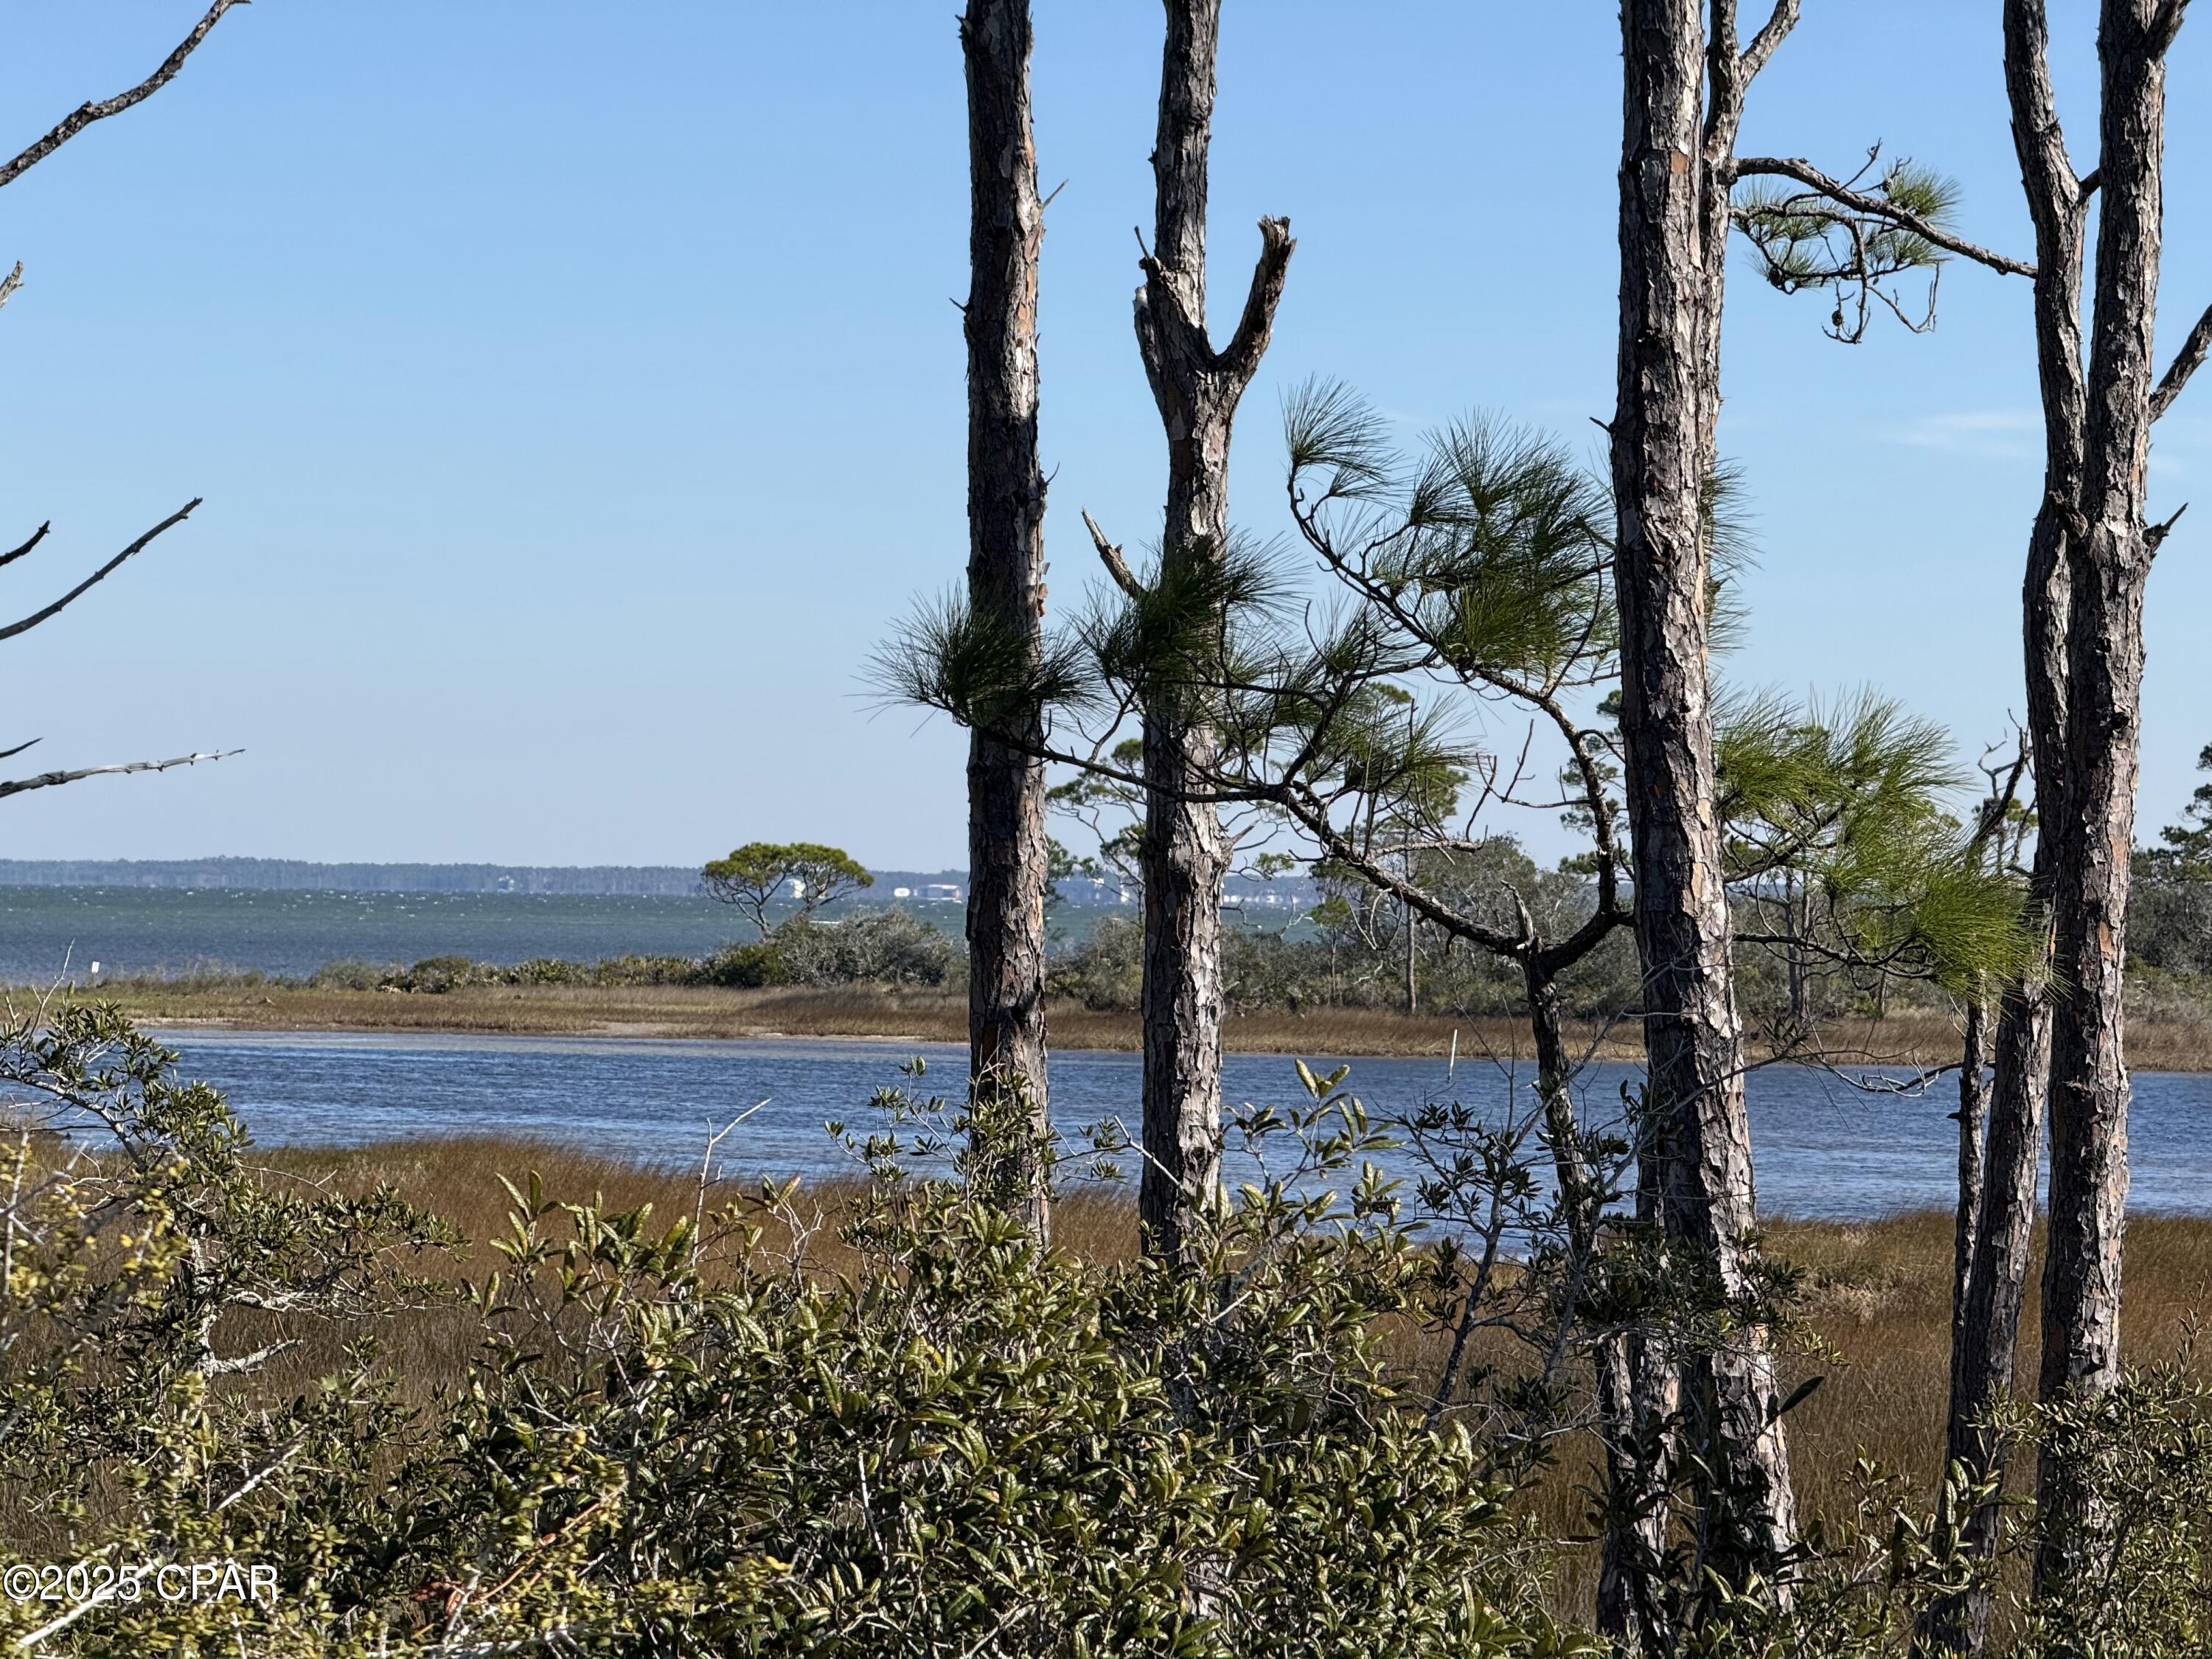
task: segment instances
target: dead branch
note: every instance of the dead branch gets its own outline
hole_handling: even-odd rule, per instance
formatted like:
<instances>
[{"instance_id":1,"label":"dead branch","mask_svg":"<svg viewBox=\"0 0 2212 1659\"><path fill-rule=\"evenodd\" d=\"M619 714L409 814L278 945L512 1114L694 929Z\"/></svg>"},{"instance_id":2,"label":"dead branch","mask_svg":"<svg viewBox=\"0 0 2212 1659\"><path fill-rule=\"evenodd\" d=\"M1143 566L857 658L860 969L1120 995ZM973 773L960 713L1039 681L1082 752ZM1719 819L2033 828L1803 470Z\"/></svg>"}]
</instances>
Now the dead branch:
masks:
<instances>
[{"instance_id":1,"label":"dead branch","mask_svg":"<svg viewBox=\"0 0 2212 1659\"><path fill-rule=\"evenodd\" d=\"M143 761L47 773L26 779L0 782L0 799L38 788L63 785L94 776L164 771L206 761L214 761L243 753L242 749L225 751L203 751L159 761Z\"/></svg>"},{"instance_id":2,"label":"dead branch","mask_svg":"<svg viewBox=\"0 0 2212 1659\"><path fill-rule=\"evenodd\" d=\"M1131 599L1142 599L1146 592L1133 574L1119 546L1112 544L1085 508L1081 515L1102 560L1117 586Z\"/></svg>"},{"instance_id":3,"label":"dead branch","mask_svg":"<svg viewBox=\"0 0 2212 1659\"><path fill-rule=\"evenodd\" d=\"M34 550L51 531L51 520L41 525L23 544L0 556L0 568L21 558Z\"/></svg>"},{"instance_id":4,"label":"dead branch","mask_svg":"<svg viewBox=\"0 0 2212 1659\"><path fill-rule=\"evenodd\" d=\"M0 641L24 633L57 615L172 527L185 520L203 501L196 496L183 507L149 530L68 593L40 611L0 629ZM29 550L46 532L44 526L30 542L8 556L12 558Z\"/></svg>"},{"instance_id":5,"label":"dead branch","mask_svg":"<svg viewBox=\"0 0 2212 1659\"><path fill-rule=\"evenodd\" d=\"M1255 265L1246 303L1232 339L1218 358L1219 366L1240 388L1250 381L1268 343L1275 314L1284 290L1287 264L1296 244L1289 233L1288 217L1262 217L1259 222L1263 247Z\"/></svg>"},{"instance_id":6,"label":"dead branch","mask_svg":"<svg viewBox=\"0 0 2212 1659\"><path fill-rule=\"evenodd\" d=\"M216 0L194 28L149 77L129 90L106 100L84 103L43 137L0 167L0 187L10 183L91 124L124 112L150 96L176 76L185 61L229 9L249 0Z\"/></svg>"},{"instance_id":7,"label":"dead branch","mask_svg":"<svg viewBox=\"0 0 2212 1659\"><path fill-rule=\"evenodd\" d=\"M2150 398L2150 416L2154 422L2161 416L2183 391L2191 376L2212 353L2212 307L2209 307L2199 318Z\"/></svg>"}]
</instances>

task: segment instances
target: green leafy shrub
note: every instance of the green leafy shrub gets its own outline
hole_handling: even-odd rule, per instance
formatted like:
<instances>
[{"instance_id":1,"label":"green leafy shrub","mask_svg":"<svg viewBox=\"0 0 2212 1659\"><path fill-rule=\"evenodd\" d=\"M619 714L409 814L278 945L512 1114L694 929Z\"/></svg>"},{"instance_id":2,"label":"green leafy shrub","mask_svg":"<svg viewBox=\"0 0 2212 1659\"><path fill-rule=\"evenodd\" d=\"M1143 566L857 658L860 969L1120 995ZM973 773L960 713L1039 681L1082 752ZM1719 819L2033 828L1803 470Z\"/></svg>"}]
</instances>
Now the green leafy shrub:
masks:
<instances>
[{"instance_id":1,"label":"green leafy shrub","mask_svg":"<svg viewBox=\"0 0 2212 1659\"><path fill-rule=\"evenodd\" d=\"M1048 990L1053 996L1073 998L1093 1011L1127 1011L1137 1007L1141 987L1141 927L1134 918L1109 914L1097 921L1085 937L1072 948L1058 955L1048 966Z\"/></svg>"},{"instance_id":2,"label":"green leafy shrub","mask_svg":"<svg viewBox=\"0 0 2212 1659\"><path fill-rule=\"evenodd\" d=\"M789 975L776 944L765 941L750 944L725 945L696 966L695 972L697 982L737 988L751 988L788 983Z\"/></svg>"},{"instance_id":3,"label":"green leafy shrub","mask_svg":"<svg viewBox=\"0 0 2212 1659\"><path fill-rule=\"evenodd\" d=\"M835 924L797 917L776 931L772 943L790 983L806 985L871 983L933 987L956 981L965 975L965 957L959 945L942 931L905 909L894 908L857 912Z\"/></svg>"},{"instance_id":4,"label":"green leafy shrub","mask_svg":"<svg viewBox=\"0 0 2212 1659\"><path fill-rule=\"evenodd\" d=\"M1301 1070L1308 1103L1238 1110L1231 1136L1273 1172L1200 1206L1184 1262L1091 1258L1040 1244L991 1194L966 1108L885 1091L880 1122L840 1134L867 1182L834 1207L792 1183L709 1193L669 1217L514 1183L496 1272L454 1285L451 1231L384 1188L353 1195L258 1165L222 1100L106 1007L0 1025L0 1084L27 1115L0 1145L0 1559L82 1561L93 1594L0 1601L0 1641L70 1654L783 1656L1435 1656L1533 1659L1604 1651L1543 1611L1547 1550L1512 1499L1564 1423L1550 1393L1489 1389L1447 1411L1393 1364L1390 1332L1427 1321L1450 1253L1420 1248L1366 1155L1382 1142L1342 1080ZM2085 1462L2100 1501L2092 1604L2005 1610L2014 1658L2141 1659L2203 1651L2212 1489L2212 1395L2179 1368L2011 1427ZM1698 1612L1679 1652L1863 1659L1908 1651L1919 1613L1966 1581L1948 1531L1895 1479L1867 1468L1855 1513L1809 1530L1785 1568L1790 1595L1711 1583L1686 1539L1668 1594ZM433 1389L393 1369L373 1340L380 1317L459 1296L471 1316L459 1382ZM199 1601L117 1593L131 1564L226 1559L274 1566L274 1595ZM1524 1207L1538 1247L1483 1311L1551 1352L1548 1219L1533 1193ZM332 1368L311 1388L265 1386L270 1357L319 1340ZM1092 1140L1100 1173L1121 1148L1110 1124ZM1472 1174L1425 1124L1447 1171Z\"/></svg>"},{"instance_id":5,"label":"green leafy shrub","mask_svg":"<svg viewBox=\"0 0 2212 1659\"><path fill-rule=\"evenodd\" d=\"M362 991L375 991L391 983L404 971L398 964L372 963L363 959L348 957L326 962L306 980L310 988Z\"/></svg>"},{"instance_id":6,"label":"green leafy shrub","mask_svg":"<svg viewBox=\"0 0 2212 1659\"><path fill-rule=\"evenodd\" d=\"M262 1397L225 1322L282 1309L301 1322L354 1319L424 1292L394 1261L440 1242L434 1225L388 1198L272 1192L214 1091L173 1080L172 1059L102 1011L73 1011L53 1034L8 1036L9 1076L105 1127L122 1149L95 1166L49 1131L23 1133L10 1225L39 1216L38 1247L12 1262L0 1328L8 1376L0 1483L39 1502L0 1510L0 1537L19 1552L40 1544L103 1565L190 1556L276 1565L274 1601L204 1603L109 1595L51 1633L55 1652L1010 1655L1560 1654L1582 1650L1534 1605L1540 1562L1483 1441L1463 1424L1433 1430L1389 1373L1376 1322L1407 1307L1419 1270L1382 1188L1365 1177L1347 1206L1273 1181L1211 1211L1189 1268L1092 1261L1044 1247L958 1182L907 1178L890 1134L860 1145L875 1182L836 1230L848 1266L830 1272L815 1251L823 1218L792 1183L670 1219L515 1188L502 1271L468 1290L485 1334L463 1387L416 1403L365 1343L321 1387L288 1401ZM1363 1143L1355 1103L1332 1103L1298 1122L1328 1167ZM35 1601L0 1603L0 1638L24 1638L66 1613Z\"/></svg>"}]
</instances>

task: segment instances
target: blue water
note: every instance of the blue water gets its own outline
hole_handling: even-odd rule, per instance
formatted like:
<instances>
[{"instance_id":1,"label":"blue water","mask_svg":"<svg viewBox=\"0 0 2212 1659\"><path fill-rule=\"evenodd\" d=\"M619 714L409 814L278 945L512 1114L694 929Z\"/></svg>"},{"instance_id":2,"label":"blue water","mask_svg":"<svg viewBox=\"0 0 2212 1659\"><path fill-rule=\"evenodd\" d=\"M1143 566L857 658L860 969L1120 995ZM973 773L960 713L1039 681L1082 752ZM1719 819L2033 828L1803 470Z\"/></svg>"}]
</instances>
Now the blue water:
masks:
<instances>
[{"instance_id":1,"label":"blue water","mask_svg":"<svg viewBox=\"0 0 2212 1659\"><path fill-rule=\"evenodd\" d=\"M0 887L0 983L50 984L67 968L81 984L97 961L104 975L177 974L200 967L303 977L337 957L406 963L444 953L508 963L541 956L586 961L624 953L702 956L750 931L732 908L704 897L448 893L392 893Z\"/></svg>"},{"instance_id":2,"label":"blue water","mask_svg":"<svg viewBox=\"0 0 2212 1659\"><path fill-rule=\"evenodd\" d=\"M185 1072L221 1085L260 1142L337 1145L472 1133L528 1134L623 1158L696 1166L711 1128L765 1101L719 1150L727 1175L852 1173L854 1167L822 1127L832 1118L862 1131L876 1123L867 1103L877 1088L900 1082L900 1060L919 1053L930 1068L921 1086L957 1091L967 1057L960 1047L863 1042L568 1039L402 1034L301 1034L187 1030L161 1034L183 1054ZM1763 1212L1852 1219L1951 1203L1955 1172L1955 1086L1947 1079L1920 1097L1869 1092L1813 1067L1773 1066L1753 1073L1748 1089ZM2212 1076L2137 1073L2131 1123L2134 1212L2212 1214ZM1375 1115L1407 1110L1432 1098L1459 1099L1496 1114L1514 1097L1512 1080L1488 1064L1462 1060L1451 1073L1437 1060L1364 1059L1352 1061L1351 1085ZM1140 1063L1135 1054L1070 1051L1052 1057L1054 1116L1064 1126L1114 1116L1135 1127ZM1289 1060L1231 1054L1224 1063L1224 1093L1233 1100L1289 1102L1300 1092ZM1589 1074L1586 1115L1594 1122L1614 1115L1629 1066L1599 1066ZM1402 1151L1382 1160L1393 1174L1413 1173Z\"/></svg>"}]
</instances>

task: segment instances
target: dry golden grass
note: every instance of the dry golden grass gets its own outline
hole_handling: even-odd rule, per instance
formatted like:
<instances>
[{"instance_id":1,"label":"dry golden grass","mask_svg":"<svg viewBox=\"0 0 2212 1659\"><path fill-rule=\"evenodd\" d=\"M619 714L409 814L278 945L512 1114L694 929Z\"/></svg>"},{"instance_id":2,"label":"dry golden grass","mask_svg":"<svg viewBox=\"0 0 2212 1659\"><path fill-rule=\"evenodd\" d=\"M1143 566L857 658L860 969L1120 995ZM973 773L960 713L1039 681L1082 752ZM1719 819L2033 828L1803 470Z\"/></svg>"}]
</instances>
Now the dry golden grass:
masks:
<instances>
[{"instance_id":1,"label":"dry golden grass","mask_svg":"<svg viewBox=\"0 0 2212 1659\"><path fill-rule=\"evenodd\" d=\"M246 983L130 981L102 989L143 1024L294 1030L349 1030L532 1035L729 1038L788 1036L965 1042L966 1003L957 994L877 987L744 989L704 987L473 986L434 994ZM1455 1042L1462 1054L1526 1053L1529 1043L1524 1023L1505 1017L1405 1016L1378 1009L1232 1012L1224 1022L1224 1045L1232 1052L1354 1056L1443 1056ZM1911 1065L1954 1062L1960 1041L1954 1023L1940 1014L1905 1013L1878 1022L1838 1022L1821 1036L1832 1057ZM2212 1071L2212 1023L2178 1018L2135 1021L2129 1034L2130 1063L2142 1070ZM1133 1050L1139 1046L1136 1016L1060 1000L1048 1010L1052 1042L1063 1049ZM1578 1047L1595 1042L1601 1058L1626 1060L1640 1057L1637 1027L1627 1021L1610 1028L1583 1027L1570 1032Z\"/></svg>"},{"instance_id":2,"label":"dry golden grass","mask_svg":"<svg viewBox=\"0 0 2212 1659\"><path fill-rule=\"evenodd\" d=\"M1846 1501L1852 1459L1863 1450L1926 1483L1937 1474L1948 1374L1951 1220L1947 1213L1918 1212L1863 1224L1778 1219L1766 1231L1770 1252L1806 1270L1805 1344L1788 1361L1796 1378L1820 1371L1826 1380L1791 1416L1797 1480L1808 1509L1832 1510ZM521 1182L534 1170L549 1194L574 1200L599 1194L616 1209L651 1202L659 1216L690 1213L699 1195L696 1168L653 1167L610 1161L568 1146L509 1139L460 1139L331 1151L288 1149L258 1155L270 1170L357 1190L381 1182L447 1218L474 1243L443 1267L477 1274L499 1264L482 1242L503 1232L510 1202L499 1176ZM2142 1363L2171 1357L2212 1299L2212 1218L2146 1218L2130 1223L2126 1261L2127 1357ZM1055 1208L1055 1242L1094 1260L1126 1260L1137 1243L1133 1208L1116 1196L1078 1190ZM411 1376L450 1376L477 1330L475 1322L433 1314L400 1322L386 1336L387 1353ZM2024 1322L2022 1376L2034 1374L2038 1304L2033 1277ZM291 1382L304 1382L330 1356L306 1352L286 1357ZM1426 1371L1435 1339L1408 1334L1401 1358ZM834 1188L815 1200L834 1218L843 1200Z\"/></svg>"},{"instance_id":3,"label":"dry golden grass","mask_svg":"<svg viewBox=\"0 0 2212 1659\"><path fill-rule=\"evenodd\" d=\"M966 1042L968 1033L966 1000L959 994L877 987L748 989L679 986L595 987L465 987L435 994L252 984L166 984L141 981L102 988L141 1023L298 1030L338 1030L674 1037L796 1036ZM1267 1011L1231 1014L1224 1024L1224 1044L1232 1051L1357 1055L1446 1054L1456 1031L1462 1053L1528 1045L1525 1030L1513 1020L1404 1016L1365 1010L1321 1009L1300 1013ZM1094 1010L1062 1000L1048 1010L1052 1039L1059 1048L1133 1050L1139 1045L1133 1013Z\"/></svg>"},{"instance_id":4,"label":"dry golden grass","mask_svg":"<svg viewBox=\"0 0 2212 1659\"><path fill-rule=\"evenodd\" d=\"M1801 1330L1784 1363L1791 1385L1817 1371L1826 1381L1790 1417L1792 1468L1807 1514L1847 1513L1853 1501L1852 1468L1862 1453L1909 1477L1916 1489L1931 1492L1939 1469L1948 1374L1951 1218L1923 1212L1863 1224L1778 1219L1766 1231L1771 1252L1804 1268L1808 1289ZM504 1232L511 1202L499 1176L523 1184L534 1170L548 1194L574 1201L598 1196L616 1210L651 1203L661 1218L690 1213L702 1198L696 1168L643 1166L605 1159L563 1145L484 1138L377 1145L343 1150L278 1149L253 1155L273 1180L310 1181L356 1192L381 1182L450 1220L471 1243L416 1271L447 1279L489 1273L503 1261L484 1242ZM2212 1297L2212 1219L2148 1218L2130 1224L2126 1264L2127 1352L2131 1362L2171 1358ZM419 1403L463 1376L483 1335L482 1321L464 1306L447 1304L386 1319L376 1332L380 1352ZM1588 1442L1569 1442L1522 1499L1548 1537L1573 1538L1588 1533L1595 1458ZM1121 1196L1078 1190L1055 1207L1055 1241L1094 1261L1126 1260L1137 1247L1133 1207ZM349 1331L313 1330L245 1386L289 1395L336 1367ZM1561 1613L1587 1618L1595 1565L1593 1551L1572 1546L1562 1551L1547 1597ZM1393 1342L1394 1359L1414 1378L1433 1378L1443 1361L1444 1337L1405 1326ZM2021 1378L2034 1375L2038 1310L2033 1278L2024 1324ZM852 1191L828 1187L805 1200L833 1224ZM253 1346L278 1333L260 1316L233 1339ZM848 1260L829 1237L816 1258L832 1269ZM1519 1357L1501 1350L1469 1356L1515 1365Z\"/></svg>"}]
</instances>

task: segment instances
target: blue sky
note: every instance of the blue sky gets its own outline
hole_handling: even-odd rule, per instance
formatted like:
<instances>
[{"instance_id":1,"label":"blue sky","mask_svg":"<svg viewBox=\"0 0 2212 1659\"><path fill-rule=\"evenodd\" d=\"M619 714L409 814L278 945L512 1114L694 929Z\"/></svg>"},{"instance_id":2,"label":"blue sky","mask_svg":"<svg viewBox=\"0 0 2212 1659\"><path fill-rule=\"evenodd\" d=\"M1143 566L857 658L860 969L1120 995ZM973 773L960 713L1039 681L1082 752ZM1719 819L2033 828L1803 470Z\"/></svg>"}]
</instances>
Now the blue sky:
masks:
<instances>
[{"instance_id":1,"label":"blue sky","mask_svg":"<svg viewBox=\"0 0 2212 1659\"><path fill-rule=\"evenodd\" d=\"M944 589L963 568L964 139L953 0L585 3L574 0L262 0L230 15L175 84L0 191L0 259L25 261L27 286L0 316L5 542L52 517L48 546L0 576L12 617L196 494L199 514L64 618L0 650L1 743L38 734L48 765L244 746L238 759L160 779L100 780L7 803L0 857L191 856L688 863L752 837L827 839L881 866L963 861L962 734L868 700L860 661L915 595ZM1241 421L1234 489L1245 524L1280 532L1280 394L1315 373L1346 379L1411 429L1479 408L1540 423L1587 446L1612 400L1618 44L1609 4L1229 0L1215 149L1213 289L1224 324L1267 212L1288 213L1299 241L1272 353ZM1953 727L1971 755L2019 709L2016 583L2039 471L2026 284L1954 267L1933 335L1884 328L1856 349L1821 339L1819 303L1767 291L1739 252L1732 280L1723 447L1747 471L1762 546L1735 681L1820 691L1873 683ZM1157 523L1163 447L1128 330L1137 224L1146 221L1160 15L1148 0L1040 0L1036 100L1048 214L1042 343L1055 604L1091 580L1081 507L1133 543ZM1995 4L1807 0L1807 19L1754 93L1744 145L1847 167L1877 138L1960 179L1966 233L2025 254L2029 239L2002 110ZM0 145L12 151L78 102L137 81L198 15L197 0L15 0L0 15ZM2170 540L2154 584L2142 813L2146 830L2172 817L2212 730L2209 501ZM2212 28L2197 27L2175 52L2164 341L2176 342L2212 294ZM2166 511L2212 479L2212 384L2161 423L2155 495ZM2091 138L2092 7L2053 8L2077 157Z\"/></svg>"}]
</instances>

